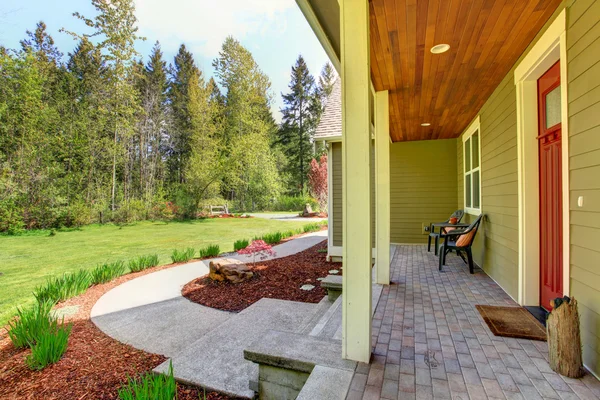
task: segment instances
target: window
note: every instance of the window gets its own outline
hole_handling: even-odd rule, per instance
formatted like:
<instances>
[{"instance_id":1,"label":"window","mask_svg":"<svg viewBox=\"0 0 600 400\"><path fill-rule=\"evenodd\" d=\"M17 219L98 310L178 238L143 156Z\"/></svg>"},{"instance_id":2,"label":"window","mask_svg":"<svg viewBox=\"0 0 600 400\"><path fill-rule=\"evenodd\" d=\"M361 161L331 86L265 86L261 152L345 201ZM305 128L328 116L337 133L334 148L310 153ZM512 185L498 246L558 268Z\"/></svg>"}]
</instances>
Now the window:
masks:
<instances>
[{"instance_id":1,"label":"window","mask_svg":"<svg viewBox=\"0 0 600 400\"><path fill-rule=\"evenodd\" d=\"M480 126L479 117L468 127L463 136L464 195L464 206L466 211L471 214L480 214L481 210L481 170L480 166L481 162L480 155Z\"/></svg>"}]
</instances>

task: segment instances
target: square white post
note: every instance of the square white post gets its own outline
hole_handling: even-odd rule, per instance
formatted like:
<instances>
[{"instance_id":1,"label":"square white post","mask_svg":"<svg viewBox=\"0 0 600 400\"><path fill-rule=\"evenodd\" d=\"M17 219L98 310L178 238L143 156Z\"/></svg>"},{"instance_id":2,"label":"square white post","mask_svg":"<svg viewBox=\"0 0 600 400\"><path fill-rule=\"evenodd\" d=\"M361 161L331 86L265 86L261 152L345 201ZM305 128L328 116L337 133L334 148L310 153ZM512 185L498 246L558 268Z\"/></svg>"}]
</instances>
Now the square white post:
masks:
<instances>
[{"instance_id":1,"label":"square white post","mask_svg":"<svg viewBox=\"0 0 600 400\"><path fill-rule=\"evenodd\" d=\"M389 91L381 91L376 93L375 98L375 131L376 195L376 251L377 283L387 285L390 283L390 152L389 117Z\"/></svg>"},{"instance_id":2,"label":"square white post","mask_svg":"<svg viewBox=\"0 0 600 400\"><path fill-rule=\"evenodd\" d=\"M371 269L372 263L371 230L370 151L371 147L370 126L370 90L369 5L368 0L340 0L341 34L341 56L343 143L343 306L343 358L369 363L371 354Z\"/></svg>"}]
</instances>

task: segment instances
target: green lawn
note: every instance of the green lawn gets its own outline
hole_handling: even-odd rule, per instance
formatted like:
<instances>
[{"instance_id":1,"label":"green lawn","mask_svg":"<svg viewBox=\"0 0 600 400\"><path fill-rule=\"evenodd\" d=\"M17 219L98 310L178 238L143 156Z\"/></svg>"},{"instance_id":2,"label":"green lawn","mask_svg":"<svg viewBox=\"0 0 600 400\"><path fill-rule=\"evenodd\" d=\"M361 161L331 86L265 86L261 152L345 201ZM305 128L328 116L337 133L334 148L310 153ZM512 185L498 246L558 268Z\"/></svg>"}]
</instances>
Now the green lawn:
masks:
<instances>
[{"instance_id":1,"label":"green lawn","mask_svg":"<svg viewBox=\"0 0 600 400\"><path fill-rule=\"evenodd\" d=\"M143 222L121 228L113 225L89 226L76 231L58 232L54 237L44 233L19 236L0 236L0 327L5 325L15 312L16 306L26 305L33 302L32 291L36 286L45 282L46 277L84 268L91 268L100 263L122 260L126 261L141 255L158 254L161 265L170 263L171 250L192 247L196 250L209 244L219 244L222 252L233 251L233 242L238 239L250 238L270 232L283 231L301 227L308 222L277 221L258 218L250 219L211 219L183 222Z\"/></svg>"}]
</instances>

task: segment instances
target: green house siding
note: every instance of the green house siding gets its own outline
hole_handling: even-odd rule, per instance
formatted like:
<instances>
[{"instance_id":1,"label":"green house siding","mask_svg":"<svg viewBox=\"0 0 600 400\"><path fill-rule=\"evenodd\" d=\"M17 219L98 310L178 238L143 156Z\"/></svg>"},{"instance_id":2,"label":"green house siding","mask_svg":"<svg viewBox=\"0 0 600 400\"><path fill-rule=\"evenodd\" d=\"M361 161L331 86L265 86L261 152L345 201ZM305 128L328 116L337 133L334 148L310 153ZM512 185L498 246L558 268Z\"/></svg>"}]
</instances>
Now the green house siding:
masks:
<instances>
[{"instance_id":1,"label":"green house siding","mask_svg":"<svg viewBox=\"0 0 600 400\"><path fill-rule=\"evenodd\" d=\"M390 152L391 242L396 243L426 243L428 235L423 234L422 225L432 222L445 220L456 210L457 198L457 181L456 160L457 156L456 139L442 140L403 142L394 143L390 145Z\"/></svg>"},{"instance_id":2,"label":"green house siding","mask_svg":"<svg viewBox=\"0 0 600 400\"><path fill-rule=\"evenodd\" d=\"M343 219L342 208L342 146L341 142L331 143L331 154L332 172L332 176L331 180L332 184L332 192L333 196L332 201L332 207L333 235L332 233L333 241L333 246L342 246Z\"/></svg>"},{"instance_id":3,"label":"green house siding","mask_svg":"<svg viewBox=\"0 0 600 400\"><path fill-rule=\"evenodd\" d=\"M571 235L570 258L570 282L571 294L578 299L580 312L584 362L586 366L600 374L600 181L600 53L596 50L600 48L600 1L591 1L577 0L571 6L568 13L567 42L568 74L570 190L570 223ZM577 201L579 196L584 196L584 208L578 208Z\"/></svg>"},{"instance_id":4,"label":"green house siding","mask_svg":"<svg viewBox=\"0 0 600 400\"><path fill-rule=\"evenodd\" d=\"M331 183L332 183L333 202L332 206L333 236L333 246L342 247L342 241L343 220L342 201L342 159L343 155L341 142L333 142L331 151L332 175ZM374 142L372 141L370 150L371 156L371 201L370 214L371 212L372 247L375 248L376 232L376 213L375 208L376 204L375 199L375 151Z\"/></svg>"},{"instance_id":5,"label":"green house siding","mask_svg":"<svg viewBox=\"0 0 600 400\"><path fill-rule=\"evenodd\" d=\"M476 262L514 298L518 295L518 204L517 193L518 187L517 166L516 90L514 85L513 70L504 79L484 105L480 111L481 169L481 183L482 211L486 216L474 244L474 257ZM458 196L458 206L464 209L463 141L460 137L457 141L459 191ZM465 220L470 222L473 217L467 214Z\"/></svg>"}]
</instances>

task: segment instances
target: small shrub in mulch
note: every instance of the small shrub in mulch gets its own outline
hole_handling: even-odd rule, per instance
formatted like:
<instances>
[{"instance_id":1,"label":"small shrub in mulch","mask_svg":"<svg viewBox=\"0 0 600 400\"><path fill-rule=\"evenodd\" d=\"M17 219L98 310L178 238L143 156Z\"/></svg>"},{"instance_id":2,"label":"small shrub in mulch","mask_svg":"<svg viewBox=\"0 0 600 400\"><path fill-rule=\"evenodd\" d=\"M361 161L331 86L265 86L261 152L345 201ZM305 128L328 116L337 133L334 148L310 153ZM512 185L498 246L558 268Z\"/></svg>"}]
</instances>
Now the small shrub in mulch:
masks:
<instances>
[{"instance_id":1,"label":"small shrub in mulch","mask_svg":"<svg viewBox=\"0 0 600 400\"><path fill-rule=\"evenodd\" d=\"M317 303L326 295L326 291L321 288L317 278L326 277L331 269L337 269L341 271L341 263L326 262L326 255L320 251L327 248L326 239L323 242L304 251L290 256L268 261L258 261L250 267L255 276L248 281L236 284L225 282L216 282L205 276L192 281L183 287L182 294L191 301L210 307L227 311L239 312L263 298L271 298L304 302ZM311 284L316 287L308 292L299 288L306 284Z\"/></svg>"}]
</instances>

